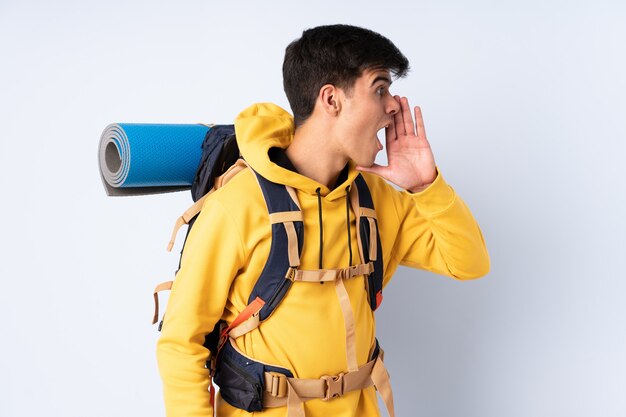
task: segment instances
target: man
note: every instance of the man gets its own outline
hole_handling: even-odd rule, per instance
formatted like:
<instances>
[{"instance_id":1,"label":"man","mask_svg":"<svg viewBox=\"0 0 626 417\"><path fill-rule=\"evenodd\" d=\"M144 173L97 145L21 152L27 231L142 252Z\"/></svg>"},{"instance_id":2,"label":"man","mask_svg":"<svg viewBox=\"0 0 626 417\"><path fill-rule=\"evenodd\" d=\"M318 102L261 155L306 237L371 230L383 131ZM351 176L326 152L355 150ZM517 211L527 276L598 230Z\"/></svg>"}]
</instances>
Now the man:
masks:
<instances>
[{"instance_id":1,"label":"man","mask_svg":"<svg viewBox=\"0 0 626 417\"><path fill-rule=\"evenodd\" d=\"M375 337L374 309L379 304L381 293L369 294L367 274L352 275L378 252L384 287L400 264L464 280L481 277L489 272L489 257L481 231L464 202L445 181L438 170L427 139L419 107L414 108L415 122L407 99L390 94L391 76L403 77L408 69L408 61L389 40L369 30L343 24L311 28L287 47L283 67L284 85L294 116L271 103L254 104L239 114L234 124L241 154L249 166L208 197L188 237L166 312L157 351L168 417L211 416L214 410L209 392L210 374L204 365L210 352L204 347L205 337L221 319L231 326L248 305L251 294L271 255L273 234L259 177L293 189L293 198L302 213L304 238L296 268L317 277L316 282L294 282L269 318L230 339L222 346L244 361L232 366L232 378L219 388L216 405L218 417L251 415L233 404L241 403L259 387L245 375L245 367L260 365L292 373L293 377L263 373L270 378L262 390L263 416L379 416L375 389L382 394L388 407L393 409L387 377ZM370 253L357 232L357 214L375 216L355 206L353 196L359 176L363 177L377 216L370 218L370 231L380 237L369 241ZM375 156L383 147L375 134L384 127L389 166L374 165ZM323 394L308 394L303 385L317 385L319 379L326 385ZM331 280L321 279L330 271L344 271ZM398 192L385 179L404 189ZM266 385L276 382L276 390Z\"/></svg>"}]
</instances>

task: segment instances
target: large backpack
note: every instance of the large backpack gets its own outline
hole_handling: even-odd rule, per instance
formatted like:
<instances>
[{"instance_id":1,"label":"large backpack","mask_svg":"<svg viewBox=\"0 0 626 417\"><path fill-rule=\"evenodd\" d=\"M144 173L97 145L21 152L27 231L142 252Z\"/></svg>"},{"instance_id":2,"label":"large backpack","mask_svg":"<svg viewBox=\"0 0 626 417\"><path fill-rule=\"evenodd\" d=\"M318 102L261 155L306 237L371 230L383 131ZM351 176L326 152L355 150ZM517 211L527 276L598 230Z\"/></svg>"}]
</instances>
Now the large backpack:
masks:
<instances>
[{"instance_id":1,"label":"large backpack","mask_svg":"<svg viewBox=\"0 0 626 417\"><path fill-rule=\"evenodd\" d=\"M303 216L294 190L284 185L271 182L252 169L263 193L272 227L272 241L268 259L249 297L248 305L231 324L219 321L211 333L206 335L204 345L212 352L206 365L214 382L218 385L223 399L232 405L250 412L260 411L265 407L289 406L288 416L301 416L301 402L314 398L330 399L349 391L375 385L383 397L389 412L393 417L393 403L387 373L382 363L383 355L377 340L371 349L369 363L357 369L354 363L350 372L314 380L294 379L291 371L282 367L253 360L238 350L234 340L259 326L264 320L269 318L295 281L318 282L339 280L366 275L366 285L370 307L375 311L382 301L383 262L376 214L370 192L362 175L357 176L350 192L351 205L357 219L357 235L362 264L345 268L308 271L298 269L304 238ZM191 191L194 204L177 219L167 251L172 249L176 235L182 225L188 224L185 242L206 198L245 168L251 168L240 156L233 125L215 125L207 132L203 145L203 153ZM171 288L173 280L158 285L154 292L155 308L153 324L158 321L158 292ZM211 403L216 391L211 383ZM162 319L158 329L164 324Z\"/></svg>"}]
</instances>

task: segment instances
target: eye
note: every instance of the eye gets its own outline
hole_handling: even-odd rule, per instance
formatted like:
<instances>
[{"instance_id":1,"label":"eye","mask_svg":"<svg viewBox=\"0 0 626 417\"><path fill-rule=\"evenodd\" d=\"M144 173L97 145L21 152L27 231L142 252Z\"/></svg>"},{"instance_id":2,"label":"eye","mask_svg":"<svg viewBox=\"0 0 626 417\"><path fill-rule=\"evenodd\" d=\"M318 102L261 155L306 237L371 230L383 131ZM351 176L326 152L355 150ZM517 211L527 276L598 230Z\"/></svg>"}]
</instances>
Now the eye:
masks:
<instances>
[{"instance_id":1,"label":"eye","mask_svg":"<svg viewBox=\"0 0 626 417\"><path fill-rule=\"evenodd\" d=\"M380 87L376 89L376 94L378 94L382 96L386 90L385 86L380 86Z\"/></svg>"}]
</instances>

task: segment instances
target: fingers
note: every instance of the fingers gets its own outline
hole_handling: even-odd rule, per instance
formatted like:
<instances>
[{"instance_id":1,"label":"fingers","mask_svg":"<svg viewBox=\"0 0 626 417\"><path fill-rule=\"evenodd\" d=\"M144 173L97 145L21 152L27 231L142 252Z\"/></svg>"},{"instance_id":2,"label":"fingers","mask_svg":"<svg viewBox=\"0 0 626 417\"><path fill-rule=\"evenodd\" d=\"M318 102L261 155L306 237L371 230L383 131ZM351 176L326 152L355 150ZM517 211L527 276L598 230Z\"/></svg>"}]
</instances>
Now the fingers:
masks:
<instances>
[{"instance_id":1,"label":"fingers","mask_svg":"<svg viewBox=\"0 0 626 417\"><path fill-rule=\"evenodd\" d=\"M423 121L421 115L421 111L417 105L415 108L415 120L418 125L417 134L416 132L415 125L407 97L401 97L396 95L394 98L401 106L400 111L394 114L394 129L397 138L401 135L406 136L419 136L419 131L424 132L424 137L425 135Z\"/></svg>"},{"instance_id":2,"label":"fingers","mask_svg":"<svg viewBox=\"0 0 626 417\"><path fill-rule=\"evenodd\" d=\"M395 127L395 121L392 123L390 123L389 127L385 128L386 146L388 147L390 146L390 142L395 141L397 137L397 133Z\"/></svg>"},{"instance_id":3,"label":"fingers","mask_svg":"<svg viewBox=\"0 0 626 417\"><path fill-rule=\"evenodd\" d=\"M415 117L417 128L417 135L418 137L426 139L426 135L421 109L418 105L415 108Z\"/></svg>"},{"instance_id":4,"label":"fingers","mask_svg":"<svg viewBox=\"0 0 626 417\"><path fill-rule=\"evenodd\" d=\"M408 98L404 97L401 100L401 111L404 123L405 129L405 134L415 136L415 129L410 107L408 102Z\"/></svg>"},{"instance_id":5,"label":"fingers","mask_svg":"<svg viewBox=\"0 0 626 417\"><path fill-rule=\"evenodd\" d=\"M404 123L402 113L402 109L394 114L394 124L395 130L397 137L406 135ZM394 98L401 106L401 100L400 96L394 96Z\"/></svg>"}]
</instances>

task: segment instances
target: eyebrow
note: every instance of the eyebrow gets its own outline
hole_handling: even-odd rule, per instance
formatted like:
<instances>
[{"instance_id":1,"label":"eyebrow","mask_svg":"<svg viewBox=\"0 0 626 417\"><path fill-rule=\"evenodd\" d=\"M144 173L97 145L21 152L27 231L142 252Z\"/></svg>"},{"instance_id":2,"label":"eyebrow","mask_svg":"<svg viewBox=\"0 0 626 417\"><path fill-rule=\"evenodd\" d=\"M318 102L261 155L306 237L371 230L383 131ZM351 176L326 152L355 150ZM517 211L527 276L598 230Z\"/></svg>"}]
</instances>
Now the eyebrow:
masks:
<instances>
[{"instance_id":1,"label":"eyebrow","mask_svg":"<svg viewBox=\"0 0 626 417\"><path fill-rule=\"evenodd\" d=\"M388 77L384 76L377 76L372 82L370 86L370 87L372 86L378 81L382 80L388 82L390 86L392 83L392 82Z\"/></svg>"}]
</instances>

